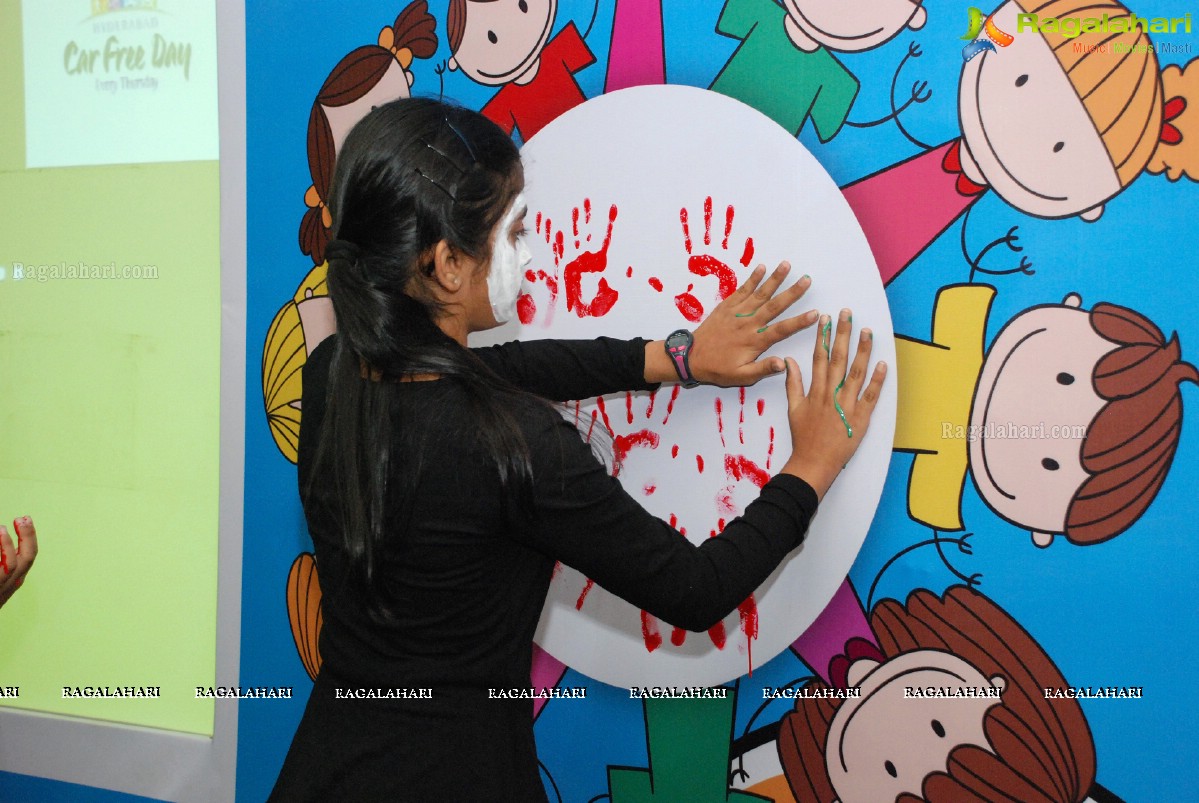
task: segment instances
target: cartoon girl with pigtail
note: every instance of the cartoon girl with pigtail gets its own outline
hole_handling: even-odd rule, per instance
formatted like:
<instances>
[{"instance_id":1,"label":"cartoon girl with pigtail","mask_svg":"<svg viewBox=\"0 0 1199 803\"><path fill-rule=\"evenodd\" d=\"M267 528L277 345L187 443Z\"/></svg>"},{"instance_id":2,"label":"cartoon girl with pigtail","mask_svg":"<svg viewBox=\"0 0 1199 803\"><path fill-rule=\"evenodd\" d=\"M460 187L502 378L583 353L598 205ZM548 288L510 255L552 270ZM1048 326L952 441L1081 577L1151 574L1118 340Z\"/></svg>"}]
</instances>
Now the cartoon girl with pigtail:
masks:
<instances>
[{"instance_id":1,"label":"cartoon girl with pigtail","mask_svg":"<svg viewBox=\"0 0 1199 803\"><path fill-rule=\"evenodd\" d=\"M500 88L480 111L509 134L518 131L523 141L527 141L552 120L587 100L573 75L596 62L585 41L592 25L581 35L572 20L556 36L550 37L557 11L558 0L521 0L515 5L495 0L450 0L447 13L446 34L452 55L447 65L451 71L460 71L474 82Z\"/></svg>"},{"instance_id":2,"label":"cartoon girl with pigtail","mask_svg":"<svg viewBox=\"0 0 1199 803\"><path fill-rule=\"evenodd\" d=\"M914 591L904 604L887 598L876 605L869 616L870 639L857 639L824 675L832 679L808 681L794 709L780 721L777 745L783 770L795 800L805 802L873 803L889 799L904 803L1015 800L1040 803L1082 803L1095 784L1096 754L1090 730L1078 700L1045 692L1067 688L1066 680L1042 647L1008 613L977 591L957 585L941 596L924 589ZM819 695L820 690L860 688L860 696ZM935 694L908 696L905 689L938 690Z\"/></svg>"},{"instance_id":3,"label":"cartoon girl with pigtail","mask_svg":"<svg viewBox=\"0 0 1199 803\"><path fill-rule=\"evenodd\" d=\"M1196 88L1176 67L1161 73L1151 42L1141 27L1131 28L1130 12L1116 0L1056 0L1034 7L1032 0L1008 0L988 18L999 31L1017 31L1017 14L1034 12L1046 17L1108 17L1108 32L1091 31L1071 37L1051 31L1008 36L1005 45L985 49L964 64L959 84L959 119L963 136L842 188L862 227L887 285L985 192L992 189L1007 203L1032 216L1051 219L1078 216L1087 221L1098 220L1106 204L1143 172L1167 172L1170 179L1199 177L1199 131L1188 135L1196 116L1185 112Z\"/></svg>"}]
</instances>

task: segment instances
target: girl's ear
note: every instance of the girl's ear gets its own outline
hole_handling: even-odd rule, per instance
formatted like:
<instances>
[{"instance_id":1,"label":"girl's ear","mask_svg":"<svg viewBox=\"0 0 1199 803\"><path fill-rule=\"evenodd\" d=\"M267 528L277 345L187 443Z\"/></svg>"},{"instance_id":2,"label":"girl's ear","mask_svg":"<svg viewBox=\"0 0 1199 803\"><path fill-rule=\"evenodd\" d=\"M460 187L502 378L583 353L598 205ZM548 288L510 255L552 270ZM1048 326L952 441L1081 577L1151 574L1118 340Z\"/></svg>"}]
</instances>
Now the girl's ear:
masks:
<instances>
[{"instance_id":1,"label":"girl's ear","mask_svg":"<svg viewBox=\"0 0 1199 803\"><path fill-rule=\"evenodd\" d=\"M1104 210L1104 204L1100 204L1084 211L1078 215L1081 219L1087 222L1095 222L1100 218Z\"/></svg>"},{"instance_id":2,"label":"girl's ear","mask_svg":"<svg viewBox=\"0 0 1199 803\"><path fill-rule=\"evenodd\" d=\"M433 247L433 272L430 280L446 294L454 295L462 288L464 272L470 268L464 255L458 252L447 240L443 239Z\"/></svg>"},{"instance_id":3,"label":"girl's ear","mask_svg":"<svg viewBox=\"0 0 1199 803\"><path fill-rule=\"evenodd\" d=\"M405 70L405 75L408 86L410 87L414 84L414 80L415 76L411 71Z\"/></svg>"},{"instance_id":4,"label":"girl's ear","mask_svg":"<svg viewBox=\"0 0 1199 803\"><path fill-rule=\"evenodd\" d=\"M448 61L448 66L451 71L458 71L459 67L458 63L454 57L451 57Z\"/></svg>"}]
</instances>

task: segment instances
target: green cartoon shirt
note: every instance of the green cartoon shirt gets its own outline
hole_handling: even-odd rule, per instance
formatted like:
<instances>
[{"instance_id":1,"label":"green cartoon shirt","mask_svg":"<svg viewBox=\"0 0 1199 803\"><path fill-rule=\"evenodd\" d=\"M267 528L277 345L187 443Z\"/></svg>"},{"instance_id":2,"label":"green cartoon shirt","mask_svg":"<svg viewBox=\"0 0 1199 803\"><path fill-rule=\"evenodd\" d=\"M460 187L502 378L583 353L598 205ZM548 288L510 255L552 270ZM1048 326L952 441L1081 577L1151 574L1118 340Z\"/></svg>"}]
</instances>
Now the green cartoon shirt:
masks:
<instances>
[{"instance_id":1,"label":"green cartoon shirt","mask_svg":"<svg viewBox=\"0 0 1199 803\"><path fill-rule=\"evenodd\" d=\"M823 46L811 53L798 49L785 30L786 11L773 0L728 0L716 27L720 33L743 41L711 85L711 89L744 102L762 112L797 136L809 116L821 141L826 142L834 137L846 120L859 88L859 82Z\"/></svg>"}]
</instances>

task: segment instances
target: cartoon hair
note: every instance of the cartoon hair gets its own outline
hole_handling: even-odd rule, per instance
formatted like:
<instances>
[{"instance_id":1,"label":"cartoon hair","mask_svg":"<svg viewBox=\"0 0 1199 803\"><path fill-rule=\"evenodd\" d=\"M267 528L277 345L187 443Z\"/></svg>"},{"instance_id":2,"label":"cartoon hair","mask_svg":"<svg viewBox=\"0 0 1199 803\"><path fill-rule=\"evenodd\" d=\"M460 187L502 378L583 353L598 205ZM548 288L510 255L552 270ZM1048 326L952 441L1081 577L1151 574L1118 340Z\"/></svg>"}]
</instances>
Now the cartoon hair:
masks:
<instances>
[{"instance_id":1,"label":"cartoon hair","mask_svg":"<svg viewBox=\"0 0 1199 803\"><path fill-rule=\"evenodd\" d=\"M1053 18L1096 18L1105 13L1109 21L1109 31L1041 32L1077 94L1101 138L1122 188L1127 186L1149 165L1162 145L1169 145L1165 116L1177 110L1166 105L1171 97L1163 94L1163 80L1153 46L1142 25L1122 32L1110 32L1110 24L1120 19L1127 28L1134 14L1116 0L1014 0L1023 11ZM1179 132L1177 124L1170 124L1175 134Z\"/></svg>"},{"instance_id":2,"label":"cartoon hair","mask_svg":"<svg viewBox=\"0 0 1199 803\"><path fill-rule=\"evenodd\" d=\"M1199 100L1199 59L1193 59L1183 67L1168 65L1161 74L1165 100L1161 141L1146 170L1153 175L1165 173L1169 181L1176 181L1184 175L1193 180L1199 180L1199 148L1192 139L1187 139L1187 147L1183 146L1185 135L1199 138L1199 104L1189 104L1187 98Z\"/></svg>"},{"instance_id":3,"label":"cartoon hair","mask_svg":"<svg viewBox=\"0 0 1199 803\"><path fill-rule=\"evenodd\" d=\"M907 793L897 798L897 803L956 803L963 800L1002 801L1020 800L1029 803L1078 803L1086 798L1094 779L1096 761L1092 737L1081 707L1074 699L1046 699L1042 689L1067 686L1062 675L1039 644L1001 608L979 592L964 586L954 586L942 598L922 588L910 594L905 605L890 599L879 602L870 614L870 626L886 659L917 650L942 650L967 661L987 677L1002 676L1005 681L1000 704L989 708L982 722L991 750L972 745L960 745L949 753L946 772L932 772L924 778L921 798ZM784 772L797 801L827 803L837 798L825 765L825 747L833 718L843 699L796 699L795 709L781 721L778 749ZM827 689L825 682L813 680L804 689Z\"/></svg>"},{"instance_id":4,"label":"cartoon hair","mask_svg":"<svg viewBox=\"0 0 1199 803\"><path fill-rule=\"evenodd\" d=\"M1090 312L1091 327L1100 335L1118 346L1098 361L1091 380L1096 393L1108 402L1091 422L1081 448L1082 467L1091 475L1078 490L1067 511L1065 536L1074 544L1089 545L1109 540L1130 527L1147 510L1163 483L1178 446L1182 421L1181 382L1199 382L1199 371L1181 359L1181 349L1176 333L1167 341L1160 330L1140 313L1113 304L1099 303Z\"/></svg>"},{"instance_id":5,"label":"cartoon hair","mask_svg":"<svg viewBox=\"0 0 1199 803\"><path fill-rule=\"evenodd\" d=\"M298 305L308 300L328 295L326 267L323 263L312 268L299 285L293 297L282 306L272 321L264 342L261 370L263 397L269 427L275 444L286 459L293 463L297 461L301 413L299 406L302 396L302 370L307 358L307 351L316 344L308 342Z\"/></svg>"},{"instance_id":6,"label":"cartoon hair","mask_svg":"<svg viewBox=\"0 0 1199 803\"><path fill-rule=\"evenodd\" d=\"M468 0L450 0L447 12L446 27L446 34L451 53L455 55L461 45L466 25ZM469 0L473 2L495 2L498 0Z\"/></svg>"},{"instance_id":7,"label":"cartoon hair","mask_svg":"<svg viewBox=\"0 0 1199 803\"><path fill-rule=\"evenodd\" d=\"M436 21L429 13L426 0L416 0L402 10L392 26L382 28L376 44L357 48L339 61L324 82L311 108L307 136L307 150L312 184L305 194L306 211L299 227L299 243L302 253L309 255L317 266L325 261L324 250L331 238L332 219L326 204L332 179L336 149L332 130L323 107L339 107L360 99L375 87L396 60L407 71L415 58L429 58L435 53L438 43L435 31Z\"/></svg>"}]
</instances>

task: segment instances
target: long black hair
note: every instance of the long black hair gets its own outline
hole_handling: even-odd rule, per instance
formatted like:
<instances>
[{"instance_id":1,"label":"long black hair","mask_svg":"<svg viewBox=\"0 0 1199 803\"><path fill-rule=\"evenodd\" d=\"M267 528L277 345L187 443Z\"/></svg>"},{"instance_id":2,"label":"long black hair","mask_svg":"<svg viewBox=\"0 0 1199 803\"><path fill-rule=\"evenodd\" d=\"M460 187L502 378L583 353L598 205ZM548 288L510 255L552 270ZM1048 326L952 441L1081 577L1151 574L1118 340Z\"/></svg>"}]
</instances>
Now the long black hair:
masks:
<instances>
[{"instance_id":1,"label":"long black hair","mask_svg":"<svg viewBox=\"0 0 1199 803\"><path fill-rule=\"evenodd\" d=\"M405 425L398 380L406 376L432 373L464 389L475 428L471 431L497 468L505 493L520 507L529 507L532 473L527 445L509 410L515 397L531 398L497 377L469 350L444 333L435 322L443 311L420 286L433 269L433 248L444 239L454 249L486 264L490 256L492 231L524 185L517 146L496 125L475 112L427 98L406 98L375 108L348 134L335 166L330 202L336 238L328 246L328 286L339 329L330 370L326 412L308 483L309 494L317 483L330 483L348 556L349 580L364 583L371 616L381 622L393 621L379 569L385 541L403 537L403 528L388 530L409 513L421 467L417 461L425 434Z\"/></svg>"}]
</instances>

